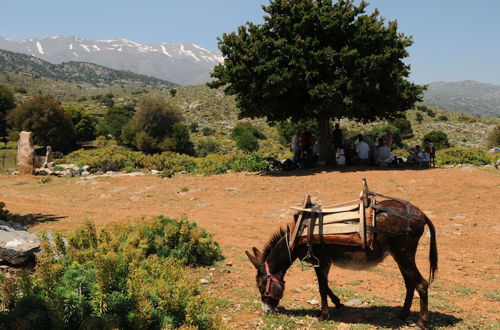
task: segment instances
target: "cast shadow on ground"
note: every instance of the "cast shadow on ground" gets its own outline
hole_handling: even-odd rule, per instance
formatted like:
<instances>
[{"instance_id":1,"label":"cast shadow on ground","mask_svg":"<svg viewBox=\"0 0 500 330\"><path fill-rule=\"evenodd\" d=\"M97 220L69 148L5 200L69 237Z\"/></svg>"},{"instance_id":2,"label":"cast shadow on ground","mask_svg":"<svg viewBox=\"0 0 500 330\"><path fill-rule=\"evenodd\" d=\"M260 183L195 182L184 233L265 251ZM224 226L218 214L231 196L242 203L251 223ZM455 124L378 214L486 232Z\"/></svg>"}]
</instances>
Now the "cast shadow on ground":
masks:
<instances>
[{"instance_id":1,"label":"cast shadow on ground","mask_svg":"<svg viewBox=\"0 0 500 330\"><path fill-rule=\"evenodd\" d=\"M16 218L12 220L14 220L14 221L23 225L24 225L29 228L35 226L39 224L50 222L56 222L62 219L67 218L67 216L58 216L51 214L33 214L19 215L17 214L13 216Z\"/></svg>"},{"instance_id":2,"label":"cast shadow on ground","mask_svg":"<svg viewBox=\"0 0 500 330\"><path fill-rule=\"evenodd\" d=\"M417 322L419 317L419 312L411 312L406 322L398 319L396 315L401 311L401 307L385 306L369 306L351 307L345 306L340 309L330 308L329 320L324 322L332 321L350 324L369 324L376 327L397 328L408 325L407 321ZM434 312L430 311L430 320L429 325L431 328L438 327L452 327L460 323L463 319L447 314L439 312ZM302 316L317 317L319 313L319 309L281 309L278 314L298 317Z\"/></svg>"},{"instance_id":3,"label":"cast shadow on ground","mask_svg":"<svg viewBox=\"0 0 500 330\"><path fill-rule=\"evenodd\" d=\"M318 166L306 169L282 170L278 170L262 174L262 175L266 176L285 177L300 177L313 175L325 172L327 173L334 172L344 173L357 172L376 171L380 172L389 171L417 171L434 170L440 167L426 167L408 166L390 167L370 166L350 165L344 166L330 165L325 166Z\"/></svg>"}]
</instances>

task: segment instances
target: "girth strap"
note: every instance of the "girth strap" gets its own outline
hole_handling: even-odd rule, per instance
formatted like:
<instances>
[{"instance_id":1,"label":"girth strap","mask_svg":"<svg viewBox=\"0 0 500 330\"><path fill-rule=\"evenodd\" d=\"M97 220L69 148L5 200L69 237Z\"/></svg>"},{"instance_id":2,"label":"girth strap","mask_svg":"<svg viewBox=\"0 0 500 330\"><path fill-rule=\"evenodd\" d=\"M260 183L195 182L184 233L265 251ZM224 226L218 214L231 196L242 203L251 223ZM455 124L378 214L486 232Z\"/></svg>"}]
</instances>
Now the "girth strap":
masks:
<instances>
[{"instance_id":1,"label":"girth strap","mask_svg":"<svg viewBox=\"0 0 500 330\"><path fill-rule=\"evenodd\" d=\"M387 236L394 238L403 238L407 236L405 235L399 234L382 229L368 225L366 225L366 229L374 232L381 233Z\"/></svg>"}]
</instances>

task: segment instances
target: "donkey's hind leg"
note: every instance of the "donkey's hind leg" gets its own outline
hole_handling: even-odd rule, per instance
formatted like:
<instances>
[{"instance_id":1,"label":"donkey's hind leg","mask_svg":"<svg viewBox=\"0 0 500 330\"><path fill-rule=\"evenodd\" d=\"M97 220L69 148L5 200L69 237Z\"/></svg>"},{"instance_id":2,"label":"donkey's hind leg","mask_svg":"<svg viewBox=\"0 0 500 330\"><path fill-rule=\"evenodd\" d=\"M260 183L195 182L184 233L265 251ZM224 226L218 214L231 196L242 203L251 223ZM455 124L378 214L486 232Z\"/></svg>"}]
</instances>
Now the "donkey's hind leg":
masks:
<instances>
[{"instance_id":1,"label":"donkey's hind leg","mask_svg":"<svg viewBox=\"0 0 500 330\"><path fill-rule=\"evenodd\" d=\"M396 254L394 257L403 276L406 288L407 291L403 308L398 317L405 320L409 315L415 289L416 289L419 294L420 300L420 317L416 325L425 330L427 328L427 324L429 320L428 305L428 288L429 284L428 281L423 278L415 263L415 253L406 251L406 252Z\"/></svg>"}]
</instances>

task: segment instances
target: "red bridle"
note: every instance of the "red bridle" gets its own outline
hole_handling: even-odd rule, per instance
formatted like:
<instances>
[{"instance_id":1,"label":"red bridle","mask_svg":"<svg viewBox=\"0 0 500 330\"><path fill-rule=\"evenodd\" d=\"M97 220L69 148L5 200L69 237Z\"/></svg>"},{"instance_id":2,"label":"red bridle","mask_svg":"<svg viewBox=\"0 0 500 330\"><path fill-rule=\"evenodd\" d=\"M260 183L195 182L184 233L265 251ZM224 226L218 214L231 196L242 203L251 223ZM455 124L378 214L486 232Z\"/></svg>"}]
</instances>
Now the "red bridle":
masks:
<instances>
[{"instance_id":1,"label":"red bridle","mask_svg":"<svg viewBox=\"0 0 500 330\"><path fill-rule=\"evenodd\" d=\"M274 296L270 292L271 282L273 281L277 283L283 287L284 290L285 286L285 281L279 279L273 276L271 273L267 262L265 262L266 276L267 277L266 284L265 292L260 296L265 297L267 297L275 300L279 300L282 298Z\"/></svg>"}]
</instances>

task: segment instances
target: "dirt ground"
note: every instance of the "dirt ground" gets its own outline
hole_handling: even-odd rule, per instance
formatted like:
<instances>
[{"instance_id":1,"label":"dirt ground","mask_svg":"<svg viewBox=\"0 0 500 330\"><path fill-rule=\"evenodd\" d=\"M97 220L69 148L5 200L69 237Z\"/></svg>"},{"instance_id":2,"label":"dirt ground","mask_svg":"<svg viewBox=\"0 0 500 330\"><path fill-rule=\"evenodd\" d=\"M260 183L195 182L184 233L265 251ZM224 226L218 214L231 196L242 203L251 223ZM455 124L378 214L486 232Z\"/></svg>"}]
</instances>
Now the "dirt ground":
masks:
<instances>
[{"instance_id":1,"label":"dirt ground","mask_svg":"<svg viewBox=\"0 0 500 330\"><path fill-rule=\"evenodd\" d=\"M201 275L211 282L203 288L219 301L221 317L230 328L286 328L290 327L358 329L384 327L405 327L405 323L394 319L404 299L404 283L395 262L389 257L381 264L371 270L357 271L332 268L329 279L343 300L357 297L362 300L362 305L331 312L331 320L317 323L313 317L318 308L311 299L319 300L313 270L303 270L298 263L291 268L286 277L287 284L281 316L261 316L259 299L254 279L255 271L243 252L253 246L261 248L278 228L291 220L292 212L289 207L299 204L307 192L319 203L330 204L356 199L360 194L362 177L366 177L371 190L410 201L426 213L436 226L439 256L439 268L436 281L430 287L431 326L442 328L483 328L500 327L500 175L497 171L466 167L417 170L411 169L402 170L350 168L345 170L321 169L295 171L274 175L244 173L209 176L182 175L167 179L150 176L104 176L89 178L54 178L46 184L38 183L40 177L0 175L0 199L11 213L32 214L35 221L30 228L31 232L48 229L64 231L75 229L90 219L100 226L113 222L133 223L151 215L184 216L212 232L222 247L226 260L215 268L203 270ZM427 228L419 246L418 265L424 277L428 276L429 237ZM418 294L411 311L418 311ZM417 315L413 313L411 317L415 322Z\"/></svg>"}]
</instances>

